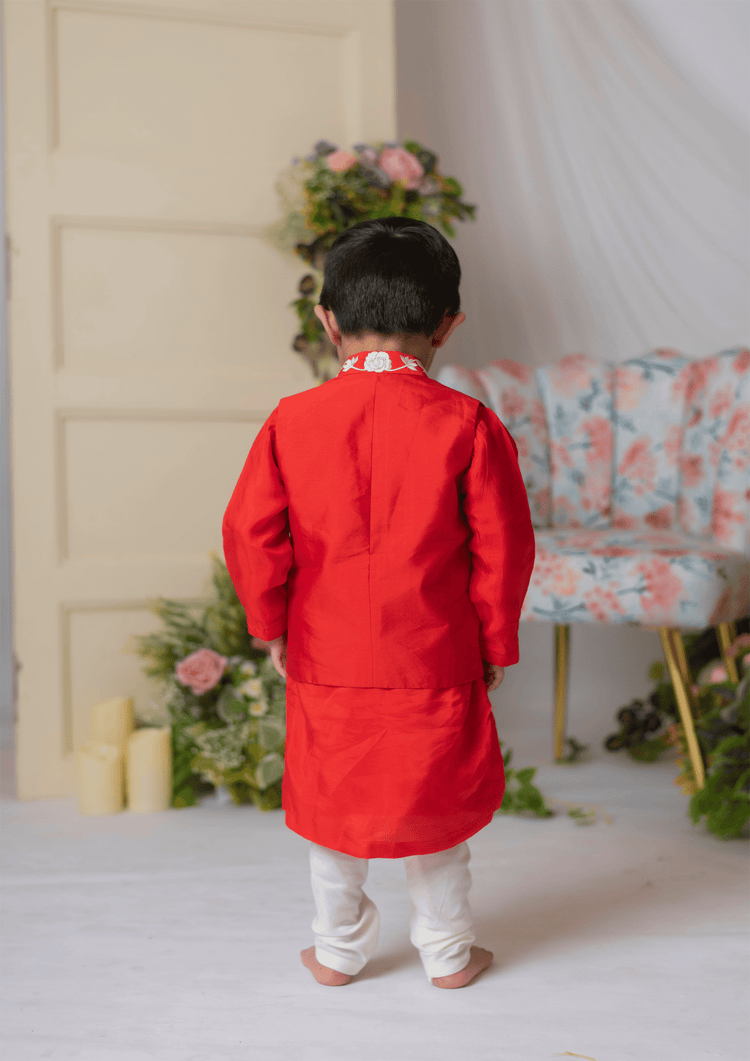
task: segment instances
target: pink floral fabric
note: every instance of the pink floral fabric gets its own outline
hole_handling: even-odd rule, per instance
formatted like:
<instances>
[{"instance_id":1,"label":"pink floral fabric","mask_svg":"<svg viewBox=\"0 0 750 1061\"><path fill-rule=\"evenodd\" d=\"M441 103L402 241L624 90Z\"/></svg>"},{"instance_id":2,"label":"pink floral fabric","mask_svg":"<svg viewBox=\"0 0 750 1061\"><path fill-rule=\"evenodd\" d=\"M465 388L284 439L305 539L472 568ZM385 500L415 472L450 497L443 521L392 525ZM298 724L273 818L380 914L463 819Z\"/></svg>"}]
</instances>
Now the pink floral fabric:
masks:
<instances>
[{"instance_id":1,"label":"pink floral fabric","mask_svg":"<svg viewBox=\"0 0 750 1061\"><path fill-rule=\"evenodd\" d=\"M734 349L695 363L687 397L687 417L681 458L682 484L679 509L679 521L683 530L705 539L711 539L739 551L748 551L750 452L750 349Z\"/></svg>"},{"instance_id":2,"label":"pink floral fabric","mask_svg":"<svg viewBox=\"0 0 750 1061\"><path fill-rule=\"evenodd\" d=\"M634 623L699 628L740 618L750 610L748 529L750 522L750 349L735 349L695 362L664 348L613 367L574 354L536 372L514 361L498 361L473 373L450 365L441 371L440 380L478 398L495 411L515 437L537 529L537 559L522 616L523 621ZM545 529L550 498L553 530Z\"/></svg>"},{"instance_id":3,"label":"pink floral fabric","mask_svg":"<svg viewBox=\"0 0 750 1061\"><path fill-rule=\"evenodd\" d=\"M487 395L486 403L496 413L513 437L518 448L519 465L527 490L533 526L546 527L550 525L551 505L551 477L549 455L549 440L544 407L541 401L538 383L534 371L527 366L513 360L497 360L476 373Z\"/></svg>"},{"instance_id":4,"label":"pink floral fabric","mask_svg":"<svg viewBox=\"0 0 750 1061\"><path fill-rule=\"evenodd\" d=\"M610 526L612 475L613 428L613 371L611 365L599 362L579 353L565 357L555 364L538 370L536 375L545 412L549 437L552 496L552 525L557 528L604 528Z\"/></svg>"},{"instance_id":5,"label":"pink floral fabric","mask_svg":"<svg viewBox=\"0 0 750 1061\"><path fill-rule=\"evenodd\" d=\"M615 437L612 526L626 529L646 526L655 529L668 529L677 525L677 510L681 473L680 456L682 444L686 401L692 376L692 362L674 350L660 349L618 365L615 371Z\"/></svg>"},{"instance_id":6,"label":"pink floral fabric","mask_svg":"<svg viewBox=\"0 0 750 1061\"><path fill-rule=\"evenodd\" d=\"M735 551L704 542L677 531L630 531L615 528L595 531L550 530L537 532L535 566L520 620L560 623L589 622L676 626L700 629L745 615L750 605L750 565L747 559Z\"/></svg>"}]
</instances>

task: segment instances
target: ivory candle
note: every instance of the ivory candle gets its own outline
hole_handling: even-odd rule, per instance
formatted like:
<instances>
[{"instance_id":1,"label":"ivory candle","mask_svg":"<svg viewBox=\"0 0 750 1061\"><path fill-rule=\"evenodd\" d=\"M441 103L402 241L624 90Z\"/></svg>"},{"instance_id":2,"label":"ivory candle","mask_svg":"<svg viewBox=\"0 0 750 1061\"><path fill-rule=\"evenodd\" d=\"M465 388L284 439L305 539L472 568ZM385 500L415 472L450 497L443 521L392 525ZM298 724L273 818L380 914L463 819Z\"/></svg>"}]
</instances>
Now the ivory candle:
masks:
<instances>
[{"instance_id":1,"label":"ivory candle","mask_svg":"<svg viewBox=\"0 0 750 1061\"><path fill-rule=\"evenodd\" d=\"M131 734L127 742L126 759L128 802L129 809L136 812L153 812L166 810L171 806L172 780L171 727L149 727L137 730Z\"/></svg>"},{"instance_id":2,"label":"ivory candle","mask_svg":"<svg viewBox=\"0 0 750 1061\"><path fill-rule=\"evenodd\" d=\"M132 698L116 697L99 703L92 709L91 718L91 733L92 739L101 743L118 746L124 754L128 737L134 729L134 715Z\"/></svg>"},{"instance_id":3,"label":"ivory candle","mask_svg":"<svg viewBox=\"0 0 750 1061\"><path fill-rule=\"evenodd\" d=\"M121 749L117 746L93 740L84 744L77 754L77 791L79 812L86 814L99 815L115 813L123 809L124 797L123 755Z\"/></svg>"}]
</instances>

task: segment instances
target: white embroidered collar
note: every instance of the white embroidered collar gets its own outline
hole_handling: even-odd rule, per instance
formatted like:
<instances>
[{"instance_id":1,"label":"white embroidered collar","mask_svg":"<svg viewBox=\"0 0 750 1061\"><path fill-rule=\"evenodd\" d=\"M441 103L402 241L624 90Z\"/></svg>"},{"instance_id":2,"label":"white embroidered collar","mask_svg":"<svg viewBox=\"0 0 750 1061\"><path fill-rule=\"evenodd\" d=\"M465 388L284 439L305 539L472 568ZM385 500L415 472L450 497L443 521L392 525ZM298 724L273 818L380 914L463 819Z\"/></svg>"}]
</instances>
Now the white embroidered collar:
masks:
<instances>
[{"instance_id":1,"label":"white embroidered collar","mask_svg":"<svg viewBox=\"0 0 750 1061\"><path fill-rule=\"evenodd\" d=\"M399 371L405 368L415 372L426 374L425 369L417 359L395 351L370 351L359 353L348 358L342 366L341 373L345 373L351 370L371 372L386 372Z\"/></svg>"}]
</instances>

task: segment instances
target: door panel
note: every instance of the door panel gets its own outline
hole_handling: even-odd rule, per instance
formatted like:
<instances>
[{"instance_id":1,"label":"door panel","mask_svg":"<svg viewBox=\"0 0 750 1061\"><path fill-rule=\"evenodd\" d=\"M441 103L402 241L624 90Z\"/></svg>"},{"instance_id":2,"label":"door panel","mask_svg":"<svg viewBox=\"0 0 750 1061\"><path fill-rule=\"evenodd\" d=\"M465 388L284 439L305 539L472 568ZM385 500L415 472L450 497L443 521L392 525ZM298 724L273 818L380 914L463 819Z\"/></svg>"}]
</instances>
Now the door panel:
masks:
<instances>
[{"instance_id":1,"label":"door panel","mask_svg":"<svg viewBox=\"0 0 750 1061\"><path fill-rule=\"evenodd\" d=\"M63 795L74 791L73 750L86 738L90 707L107 696L135 695L137 709L147 714L154 690L141 674L141 660L122 651L130 635L155 628L147 602L158 594L196 600L206 591L210 550L220 551L222 512L259 425L281 397L314 384L307 365L289 350L296 320L289 306L302 266L264 240L265 227L278 216L275 179L293 157L323 137L343 144L394 137L392 3L388 0L122 0L116 3L7 0L3 3L7 129L8 209L13 295L10 308L15 579L15 647L22 667L19 677L18 773L21 798Z\"/></svg>"}]
</instances>

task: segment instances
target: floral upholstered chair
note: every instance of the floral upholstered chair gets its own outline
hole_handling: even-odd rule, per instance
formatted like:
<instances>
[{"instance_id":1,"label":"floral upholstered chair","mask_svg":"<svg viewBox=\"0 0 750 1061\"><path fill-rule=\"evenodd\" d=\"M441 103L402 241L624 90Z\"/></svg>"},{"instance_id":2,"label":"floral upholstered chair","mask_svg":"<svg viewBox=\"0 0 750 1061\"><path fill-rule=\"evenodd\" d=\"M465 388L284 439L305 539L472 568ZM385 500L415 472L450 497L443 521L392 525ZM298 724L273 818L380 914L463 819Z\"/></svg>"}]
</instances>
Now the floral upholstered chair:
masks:
<instances>
[{"instance_id":1,"label":"floral upholstered chair","mask_svg":"<svg viewBox=\"0 0 750 1061\"><path fill-rule=\"evenodd\" d=\"M480 400L496 412L516 441L536 532L536 561L521 620L555 624L554 755L561 758L565 725L569 624L587 622L658 627L685 732L697 786L704 785L704 767L693 724L693 704L681 630L715 626L729 675L736 677L736 664L726 650L734 634L732 623L748 613L750 598L748 542L750 439L750 349L730 350L697 362L664 348L617 365L597 362L583 355L573 355L535 371L515 361L499 360L475 372L451 365L442 368L438 380Z\"/></svg>"}]
</instances>

